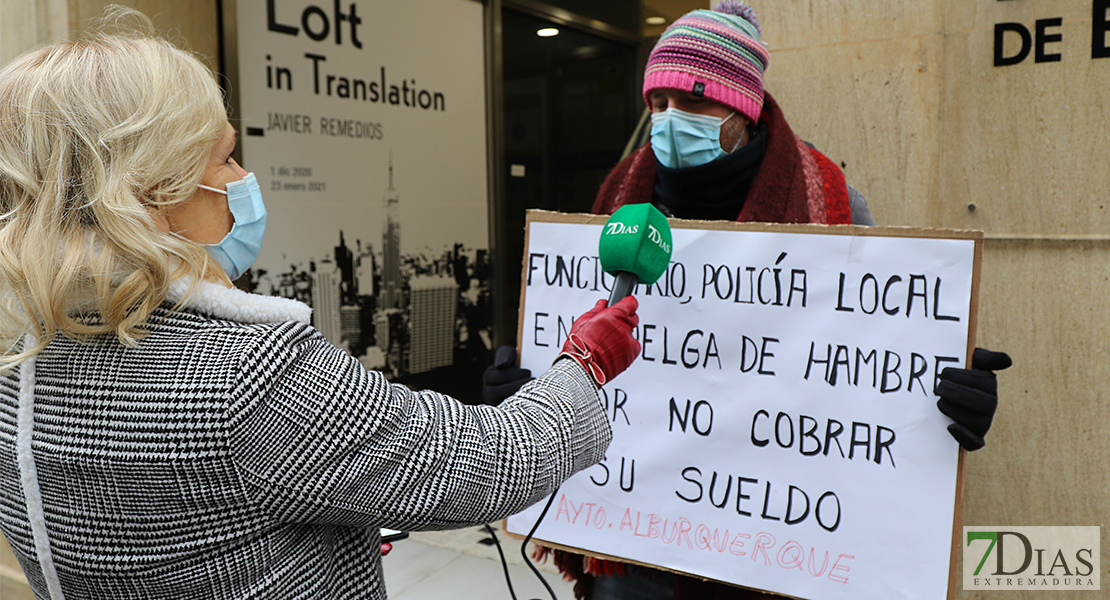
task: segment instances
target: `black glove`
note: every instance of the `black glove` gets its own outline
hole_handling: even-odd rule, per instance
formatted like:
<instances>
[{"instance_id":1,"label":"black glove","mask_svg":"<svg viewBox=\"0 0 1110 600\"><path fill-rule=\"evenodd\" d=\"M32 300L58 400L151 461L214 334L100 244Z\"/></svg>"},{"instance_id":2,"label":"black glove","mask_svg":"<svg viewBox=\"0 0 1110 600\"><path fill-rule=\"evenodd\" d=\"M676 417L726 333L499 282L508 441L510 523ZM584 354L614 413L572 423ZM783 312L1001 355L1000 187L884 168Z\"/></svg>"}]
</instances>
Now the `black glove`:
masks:
<instances>
[{"instance_id":1,"label":"black glove","mask_svg":"<svg viewBox=\"0 0 1110 600\"><path fill-rule=\"evenodd\" d=\"M1005 353L976 348L973 354L971 369L947 367L941 372L935 392L940 398L937 403L939 410L956 422L948 425L948 431L966 450L973 451L983 447L985 443L984 436L990 428L998 403L996 378L994 371L1006 369L1012 365L1012 359Z\"/></svg>"},{"instance_id":2,"label":"black glove","mask_svg":"<svg viewBox=\"0 0 1110 600\"><path fill-rule=\"evenodd\" d=\"M493 366L487 368L483 375L482 397L485 403L491 405L497 405L510 396L516 393L524 384L533 379L530 370L516 367L516 350L514 346L501 346L496 351Z\"/></svg>"}]
</instances>

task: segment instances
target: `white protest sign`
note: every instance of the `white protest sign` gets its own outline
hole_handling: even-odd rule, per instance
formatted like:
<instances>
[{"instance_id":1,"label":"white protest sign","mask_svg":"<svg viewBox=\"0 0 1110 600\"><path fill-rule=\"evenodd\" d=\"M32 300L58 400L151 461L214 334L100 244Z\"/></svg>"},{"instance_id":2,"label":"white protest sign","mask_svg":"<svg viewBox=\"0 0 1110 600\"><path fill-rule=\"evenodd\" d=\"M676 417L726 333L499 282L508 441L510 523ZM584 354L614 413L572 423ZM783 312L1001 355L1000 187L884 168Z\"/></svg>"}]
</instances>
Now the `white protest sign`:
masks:
<instances>
[{"instance_id":1,"label":"white protest sign","mask_svg":"<svg viewBox=\"0 0 1110 600\"><path fill-rule=\"evenodd\" d=\"M638 285L640 359L602 390L615 434L605 460L563 484L534 538L571 548L807 599L943 598L948 594L960 449L945 428L951 421L936 409L935 375L946 366L963 366L974 330L977 262L976 233L910 230L672 222L674 249L670 268L650 290ZM560 351L573 319L592 307L612 282L595 259L604 217L530 214L520 341L522 366L542 373ZM510 533L527 534L539 517L543 502L507 520Z\"/></svg>"}]
</instances>

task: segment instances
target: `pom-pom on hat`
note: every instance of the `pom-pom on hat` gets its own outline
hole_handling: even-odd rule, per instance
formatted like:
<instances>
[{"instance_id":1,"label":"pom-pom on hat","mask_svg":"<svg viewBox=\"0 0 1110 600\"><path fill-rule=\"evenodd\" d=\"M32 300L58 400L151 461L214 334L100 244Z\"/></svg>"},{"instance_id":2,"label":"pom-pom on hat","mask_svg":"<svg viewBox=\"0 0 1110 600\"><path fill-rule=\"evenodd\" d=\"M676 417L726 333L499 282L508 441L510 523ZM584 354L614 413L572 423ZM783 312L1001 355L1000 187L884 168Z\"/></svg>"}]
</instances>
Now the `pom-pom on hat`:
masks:
<instances>
[{"instance_id":1,"label":"pom-pom on hat","mask_svg":"<svg viewBox=\"0 0 1110 600\"><path fill-rule=\"evenodd\" d=\"M759 21L751 7L736 0L725 0L712 10L694 10L681 17L665 30L651 52L646 66L643 89L644 100L650 104L649 93L653 90L663 88L675 89L714 100L737 110L754 122L758 121L763 103L763 75L769 60L769 54L761 40Z\"/></svg>"}]
</instances>

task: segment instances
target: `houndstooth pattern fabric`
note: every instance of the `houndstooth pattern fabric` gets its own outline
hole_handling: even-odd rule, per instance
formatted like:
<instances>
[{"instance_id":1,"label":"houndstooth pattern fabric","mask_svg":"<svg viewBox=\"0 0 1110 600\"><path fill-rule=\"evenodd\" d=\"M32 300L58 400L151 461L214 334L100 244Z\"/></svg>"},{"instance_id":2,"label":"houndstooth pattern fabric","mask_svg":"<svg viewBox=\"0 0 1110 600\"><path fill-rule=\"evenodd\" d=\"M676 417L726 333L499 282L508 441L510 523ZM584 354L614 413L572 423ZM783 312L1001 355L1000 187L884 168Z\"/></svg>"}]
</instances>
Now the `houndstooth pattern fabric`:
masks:
<instances>
[{"instance_id":1,"label":"houndstooth pattern fabric","mask_svg":"<svg viewBox=\"0 0 1110 600\"><path fill-rule=\"evenodd\" d=\"M59 336L38 356L34 367L0 376L0 528L11 544L37 598L50 598L36 552L16 459L16 416L20 377L35 377L33 452L54 563L65 598L376 599L386 596L381 568L379 526L407 530L449 529L484 523L518 512L552 491L562 480L600 460L612 436L596 391L581 367L564 359L499 407L467 406L435 392L414 392L366 369L307 325L291 321L245 324L190 309L171 311L168 304L150 317L150 335L134 349L109 341L84 345Z\"/></svg>"}]
</instances>

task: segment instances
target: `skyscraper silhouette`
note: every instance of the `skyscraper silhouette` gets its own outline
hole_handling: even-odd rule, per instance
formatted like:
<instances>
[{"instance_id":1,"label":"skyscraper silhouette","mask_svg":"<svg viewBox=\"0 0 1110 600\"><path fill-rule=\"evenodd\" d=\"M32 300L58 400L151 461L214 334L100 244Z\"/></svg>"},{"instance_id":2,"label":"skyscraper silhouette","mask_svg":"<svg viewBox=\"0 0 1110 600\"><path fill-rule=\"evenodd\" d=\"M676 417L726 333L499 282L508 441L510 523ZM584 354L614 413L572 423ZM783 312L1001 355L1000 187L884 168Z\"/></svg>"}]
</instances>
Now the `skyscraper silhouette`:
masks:
<instances>
[{"instance_id":1,"label":"skyscraper silhouette","mask_svg":"<svg viewBox=\"0 0 1110 600\"><path fill-rule=\"evenodd\" d=\"M382 251L383 255L382 266L382 281L379 307L383 309L403 308L402 282L401 273L400 240L401 230L397 215L397 208L400 198L393 186L393 172L392 157L390 157L389 168L389 186L384 197L386 216L383 227Z\"/></svg>"}]
</instances>

